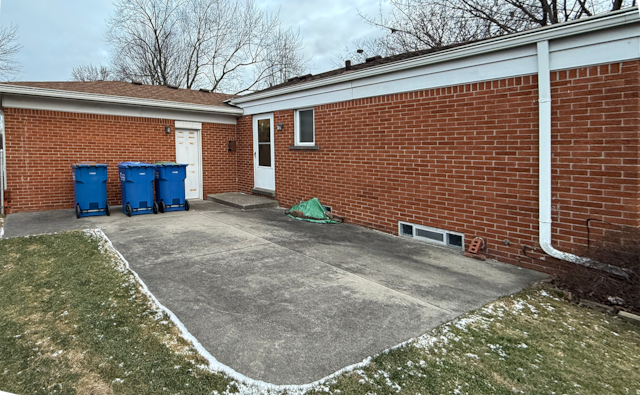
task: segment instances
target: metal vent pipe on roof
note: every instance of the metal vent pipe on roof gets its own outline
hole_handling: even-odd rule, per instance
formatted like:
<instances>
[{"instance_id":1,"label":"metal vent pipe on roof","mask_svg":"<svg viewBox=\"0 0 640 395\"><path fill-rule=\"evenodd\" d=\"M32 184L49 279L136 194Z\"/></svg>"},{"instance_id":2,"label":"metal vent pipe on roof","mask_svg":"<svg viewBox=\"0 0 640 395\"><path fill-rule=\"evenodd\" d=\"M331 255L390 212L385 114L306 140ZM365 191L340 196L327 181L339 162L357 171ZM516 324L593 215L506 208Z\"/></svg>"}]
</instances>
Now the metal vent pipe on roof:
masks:
<instances>
[{"instance_id":1,"label":"metal vent pipe on roof","mask_svg":"<svg viewBox=\"0 0 640 395\"><path fill-rule=\"evenodd\" d=\"M351 70L352 68L351 60L346 60L345 63L345 69L347 70Z\"/></svg>"}]
</instances>

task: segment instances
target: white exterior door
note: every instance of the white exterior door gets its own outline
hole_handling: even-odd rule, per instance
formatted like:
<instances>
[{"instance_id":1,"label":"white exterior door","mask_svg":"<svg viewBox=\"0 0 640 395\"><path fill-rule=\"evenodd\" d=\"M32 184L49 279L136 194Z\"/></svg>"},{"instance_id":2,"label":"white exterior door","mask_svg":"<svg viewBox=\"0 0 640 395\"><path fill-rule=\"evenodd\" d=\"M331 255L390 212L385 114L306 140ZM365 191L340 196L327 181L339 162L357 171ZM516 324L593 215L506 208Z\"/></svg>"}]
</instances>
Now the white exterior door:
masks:
<instances>
[{"instance_id":1,"label":"white exterior door","mask_svg":"<svg viewBox=\"0 0 640 395\"><path fill-rule=\"evenodd\" d=\"M202 198L201 177L200 144L200 134L198 130L176 129L176 163L189 164L186 170L187 176L185 182L185 197L188 199L198 199Z\"/></svg>"},{"instance_id":2,"label":"white exterior door","mask_svg":"<svg viewBox=\"0 0 640 395\"><path fill-rule=\"evenodd\" d=\"M254 148L253 152L254 160L254 187L274 191L275 191L275 174L274 151L274 136L273 113L267 114L253 115L253 126Z\"/></svg>"}]
</instances>

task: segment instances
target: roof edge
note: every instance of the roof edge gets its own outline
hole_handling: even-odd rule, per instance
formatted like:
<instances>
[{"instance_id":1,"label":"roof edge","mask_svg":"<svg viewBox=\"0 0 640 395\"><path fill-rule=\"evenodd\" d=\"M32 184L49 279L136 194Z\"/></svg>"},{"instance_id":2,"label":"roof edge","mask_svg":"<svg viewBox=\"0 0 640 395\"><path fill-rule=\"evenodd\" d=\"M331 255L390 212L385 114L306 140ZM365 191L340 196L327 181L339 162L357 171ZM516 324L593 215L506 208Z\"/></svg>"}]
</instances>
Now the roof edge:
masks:
<instances>
[{"instance_id":1,"label":"roof edge","mask_svg":"<svg viewBox=\"0 0 640 395\"><path fill-rule=\"evenodd\" d=\"M9 83L0 83L0 94L11 94L27 96L90 101L105 103L173 109L200 112L212 112L217 114L238 116L243 114L243 109L211 105L194 104L183 102L178 102L153 99L148 99L81 92L53 89L12 85Z\"/></svg>"},{"instance_id":2,"label":"roof edge","mask_svg":"<svg viewBox=\"0 0 640 395\"><path fill-rule=\"evenodd\" d=\"M640 14L637 6L608 13L555 25L533 29L522 32L494 38L446 50L402 60L334 76L267 91L263 93L258 92L247 96L227 99L223 102L235 105L306 90L393 72L457 59L532 44L541 41L566 37L633 23L640 22Z\"/></svg>"}]
</instances>

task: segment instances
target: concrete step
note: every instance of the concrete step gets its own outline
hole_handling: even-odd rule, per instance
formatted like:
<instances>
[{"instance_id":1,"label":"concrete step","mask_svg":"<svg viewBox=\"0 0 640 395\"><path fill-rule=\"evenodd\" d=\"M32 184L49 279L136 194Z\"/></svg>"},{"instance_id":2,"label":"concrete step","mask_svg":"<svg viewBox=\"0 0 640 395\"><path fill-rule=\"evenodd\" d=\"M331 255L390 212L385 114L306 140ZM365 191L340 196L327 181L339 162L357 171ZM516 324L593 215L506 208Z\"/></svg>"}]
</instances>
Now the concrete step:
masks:
<instances>
[{"instance_id":1,"label":"concrete step","mask_svg":"<svg viewBox=\"0 0 640 395\"><path fill-rule=\"evenodd\" d=\"M211 194L207 195L207 200L213 201L222 204L246 210L247 209L270 208L278 207L278 202L275 200L253 195L249 195L238 192L234 192L230 193L225 193Z\"/></svg>"}]
</instances>

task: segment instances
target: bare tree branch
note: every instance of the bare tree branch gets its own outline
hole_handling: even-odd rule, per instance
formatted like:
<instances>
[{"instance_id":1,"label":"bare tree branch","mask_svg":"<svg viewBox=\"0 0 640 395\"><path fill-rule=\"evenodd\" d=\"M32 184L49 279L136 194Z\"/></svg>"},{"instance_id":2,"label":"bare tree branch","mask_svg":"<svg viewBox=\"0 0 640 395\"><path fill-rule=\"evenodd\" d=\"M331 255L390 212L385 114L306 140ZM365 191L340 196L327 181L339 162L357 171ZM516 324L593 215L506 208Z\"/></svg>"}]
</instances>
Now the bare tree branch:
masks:
<instances>
[{"instance_id":1,"label":"bare tree branch","mask_svg":"<svg viewBox=\"0 0 640 395\"><path fill-rule=\"evenodd\" d=\"M92 64L87 65L79 66L73 68L71 77L73 81L79 81L83 82L94 81L113 81L117 79L113 72L106 66L102 65L95 66Z\"/></svg>"},{"instance_id":2,"label":"bare tree branch","mask_svg":"<svg viewBox=\"0 0 640 395\"><path fill-rule=\"evenodd\" d=\"M382 13L382 2L379 15L373 16L359 14L370 25L380 28L385 34L366 43L368 51L387 55L437 47L488 38L577 19L634 5L636 0L388 0L392 10L387 14ZM346 49L348 56L344 52L334 54L334 64L341 64L345 58L355 57L353 45Z\"/></svg>"},{"instance_id":3,"label":"bare tree branch","mask_svg":"<svg viewBox=\"0 0 640 395\"><path fill-rule=\"evenodd\" d=\"M115 5L116 10L108 21L107 41L113 46L111 69L118 79L137 79L149 84L165 85L170 84L190 88L207 88L217 91L244 92L283 82L290 74L305 72L308 62L300 56L302 46L299 34L282 28L278 15L270 15L259 9L253 0L116 0Z\"/></svg>"},{"instance_id":4,"label":"bare tree branch","mask_svg":"<svg viewBox=\"0 0 640 395\"><path fill-rule=\"evenodd\" d=\"M0 27L0 78L5 79L20 72L22 66L19 62L15 60L15 57L22 47L18 42L18 25L12 25L8 27Z\"/></svg>"}]
</instances>

